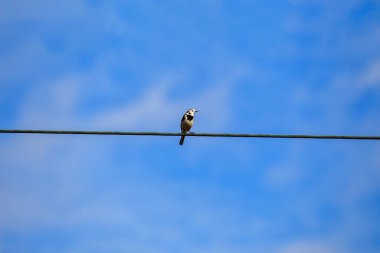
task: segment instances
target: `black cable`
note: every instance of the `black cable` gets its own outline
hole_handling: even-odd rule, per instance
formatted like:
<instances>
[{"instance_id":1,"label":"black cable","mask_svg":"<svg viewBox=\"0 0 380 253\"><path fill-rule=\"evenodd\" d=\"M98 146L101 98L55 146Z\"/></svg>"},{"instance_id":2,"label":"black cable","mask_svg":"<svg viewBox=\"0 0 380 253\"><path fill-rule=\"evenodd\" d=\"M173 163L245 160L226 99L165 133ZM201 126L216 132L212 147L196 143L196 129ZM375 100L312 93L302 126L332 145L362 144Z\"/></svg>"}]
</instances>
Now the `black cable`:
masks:
<instances>
[{"instance_id":1,"label":"black cable","mask_svg":"<svg viewBox=\"0 0 380 253\"><path fill-rule=\"evenodd\" d=\"M343 135L317 135L295 134L241 134L219 133L187 133L186 136L205 137L230 137L253 138L285 138L308 139L337 139L360 140L380 140L380 136L365 136ZM181 136L183 133L161 132L132 132L110 131L88 131L66 130L20 130L0 129L0 133L15 134L56 134L83 135L124 135L147 136Z\"/></svg>"}]
</instances>

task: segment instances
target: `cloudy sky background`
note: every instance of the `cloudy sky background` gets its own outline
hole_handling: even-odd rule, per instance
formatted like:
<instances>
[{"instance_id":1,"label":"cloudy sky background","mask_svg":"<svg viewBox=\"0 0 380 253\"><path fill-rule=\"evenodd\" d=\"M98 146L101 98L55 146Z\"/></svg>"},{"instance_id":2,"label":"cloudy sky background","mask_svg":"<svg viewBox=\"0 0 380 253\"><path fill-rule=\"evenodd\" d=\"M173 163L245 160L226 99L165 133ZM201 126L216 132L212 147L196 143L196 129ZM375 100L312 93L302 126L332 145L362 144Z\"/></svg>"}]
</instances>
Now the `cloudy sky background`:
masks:
<instances>
[{"instance_id":1,"label":"cloudy sky background","mask_svg":"<svg viewBox=\"0 0 380 253\"><path fill-rule=\"evenodd\" d=\"M380 135L380 2L373 0L354 0L224 1L220 0L166 1L70 0L62 1L40 0L1 0L0 8L0 128L27 129L152 131L178 132L181 115L192 106L199 110L193 130L197 132L332 134ZM0 135L0 252L271 252L275 253L320 252L380 252L380 143L367 141L287 140L253 139L189 138L181 148L176 137L68 136Z\"/></svg>"}]
</instances>

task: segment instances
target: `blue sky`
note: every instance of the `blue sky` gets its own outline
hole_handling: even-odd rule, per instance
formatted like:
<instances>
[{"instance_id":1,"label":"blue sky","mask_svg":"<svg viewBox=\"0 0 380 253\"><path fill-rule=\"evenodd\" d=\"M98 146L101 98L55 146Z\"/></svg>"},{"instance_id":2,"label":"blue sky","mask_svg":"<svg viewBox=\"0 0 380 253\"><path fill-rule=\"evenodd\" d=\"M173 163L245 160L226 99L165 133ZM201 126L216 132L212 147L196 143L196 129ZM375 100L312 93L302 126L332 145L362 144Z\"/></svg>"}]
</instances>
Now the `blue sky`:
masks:
<instances>
[{"instance_id":1,"label":"blue sky","mask_svg":"<svg viewBox=\"0 0 380 253\"><path fill-rule=\"evenodd\" d=\"M220 0L166 1L69 0L65 1L33 0L1 0L0 8L0 128L29 129L152 131L178 132L181 115L191 106L199 110L193 132L333 134L380 135L380 5L378 1L354 0L224 1ZM262 252L285 253L312 252L380 252L380 143L367 141L287 140L253 139L187 138L184 146L178 146L178 137L74 136L0 135L0 252Z\"/></svg>"}]
</instances>

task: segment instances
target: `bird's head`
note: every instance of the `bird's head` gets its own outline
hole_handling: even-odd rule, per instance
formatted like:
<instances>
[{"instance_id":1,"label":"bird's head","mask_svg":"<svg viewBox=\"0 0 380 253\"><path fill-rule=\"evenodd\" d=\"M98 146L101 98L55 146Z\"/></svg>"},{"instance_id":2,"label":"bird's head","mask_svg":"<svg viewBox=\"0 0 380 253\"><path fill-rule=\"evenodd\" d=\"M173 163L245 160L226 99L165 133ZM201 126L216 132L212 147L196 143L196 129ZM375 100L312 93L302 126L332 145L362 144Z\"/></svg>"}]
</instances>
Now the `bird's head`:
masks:
<instances>
[{"instance_id":1,"label":"bird's head","mask_svg":"<svg viewBox=\"0 0 380 253\"><path fill-rule=\"evenodd\" d=\"M198 110L194 109L190 109L185 113L188 115L194 116L195 112L198 112Z\"/></svg>"}]
</instances>

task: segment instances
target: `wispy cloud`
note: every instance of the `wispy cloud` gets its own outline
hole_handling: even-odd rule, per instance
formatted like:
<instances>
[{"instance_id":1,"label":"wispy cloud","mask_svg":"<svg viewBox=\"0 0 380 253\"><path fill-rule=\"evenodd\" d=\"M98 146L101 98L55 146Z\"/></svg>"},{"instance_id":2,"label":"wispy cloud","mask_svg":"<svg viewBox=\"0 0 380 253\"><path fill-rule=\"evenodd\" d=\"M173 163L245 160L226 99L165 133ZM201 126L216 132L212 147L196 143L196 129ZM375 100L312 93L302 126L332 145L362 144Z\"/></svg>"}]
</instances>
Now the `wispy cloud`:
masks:
<instances>
[{"instance_id":1,"label":"wispy cloud","mask_svg":"<svg viewBox=\"0 0 380 253\"><path fill-rule=\"evenodd\" d=\"M86 8L83 1L74 1L56 2L48 0L37 0L33 1L25 2L21 0L9 1L11 0L5 0L0 3L0 22L21 21L28 21L55 22L59 21L61 22L65 20L68 21L74 18L77 18L81 16Z\"/></svg>"},{"instance_id":2,"label":"wispy cloud","mask_svg":"<svg viewBox=\"0 0 380 253\"><path fill-rule=\"evenodd\" d=\"M333 242L328 242L331 241L327 239L314 240L300 239L302 240L295 241L283 246L283 247L275 251L277 253L300 253L304 252L317 253L323 253L350 252L350 250L344 247L340 246Z\"/></svg>"},{"instance_id":3,"label":"wispy cloud","mask_svg":"<svg viewBox=\"0 0 380 253\"><path fill-rule=\"evenodd\" d=\"M369 66L368 66L358 78L357 83L365 87L379 87L380 85L380 57L377 61L371 62Z\"/></svg>"},{"instance_id":4,"label":"wispy cloud","mask_svg":"<svg viewBox=\"0 0 380 253\"><path fill-rule=\"evenodd\" d=\"M207 88L191 87L187 87L186 90L181 90L180 81L186 78L177 75L158 77L153 82L145 88L145 92L139 97L133 101L127 101L114 108L104 110L96 115L93 123L94 127L98 127L104 129L137 129L155 131L179 131L179 122L182 115L188 108L196 108L200 110L201 116L197 115L203 120L199 123L198 129L203 126L203 131L214 129L226 127L231 116L231 110L233 99L233 91L239 80L247 74L237 72L227 73L222 75L223 80L220 78L213 80ZM181 95L181 100L173 98L170 94L174 88L185 95Z\"/></svg>"},{"instance_id":5,"label":"wispy cloud","mask_svg":"<svg viewBox=\"0 0 380 253\"><path fill-rule=\"evenodd\" d=\"M360 109L361 118L351 111L357 102L379 88L379 28L375 22L357 23L365 28L357 30L350 15L364 1L294 1L286 31L273 31L250 20L262 6L233 4L220 1L198 1L193 9L186 3L143 1L76 1L57 2L45 0L26 2L5 0L0 3L0 23L7 41L0 54L0 76L6 97L8 90L17 93L21 86L28 90L14 100L15 127L24 128L85 129L135 131L179 131L179 121L184 111L191 107L199 109L194 132L225 132L259 128L306 130L315 133L378 132L377 104L368 105L371 110ZM51 251L68 236L70 240L64 252L112 251L177 252L254 252L361 252L349 245L373 239L378 225L373 204L379 189L379 150L375 144L343 142L293 142L246 140L198 139L179 149L177 143L126 138L75 136L2 136L0 144L0 236L0 251L22 247L19 251L38 250L38 245L31 247L34 242ZM280 53L271 55L273 45L256 44L257 40L269 35ZM268 22L274 21L271 10L278 6L266 2ZM24 25L34 28L23 34ZM285 112L286 118L273 111L282 106L277 112ZM375 248L377 244L368 243L367 248ZM8 233L16 239L7 240ZM244 19L240 12L249 13ZM304 73L303 63L309 67ZM33 243L24 241L27 236Z\"/></svg>"}]
</instances>

